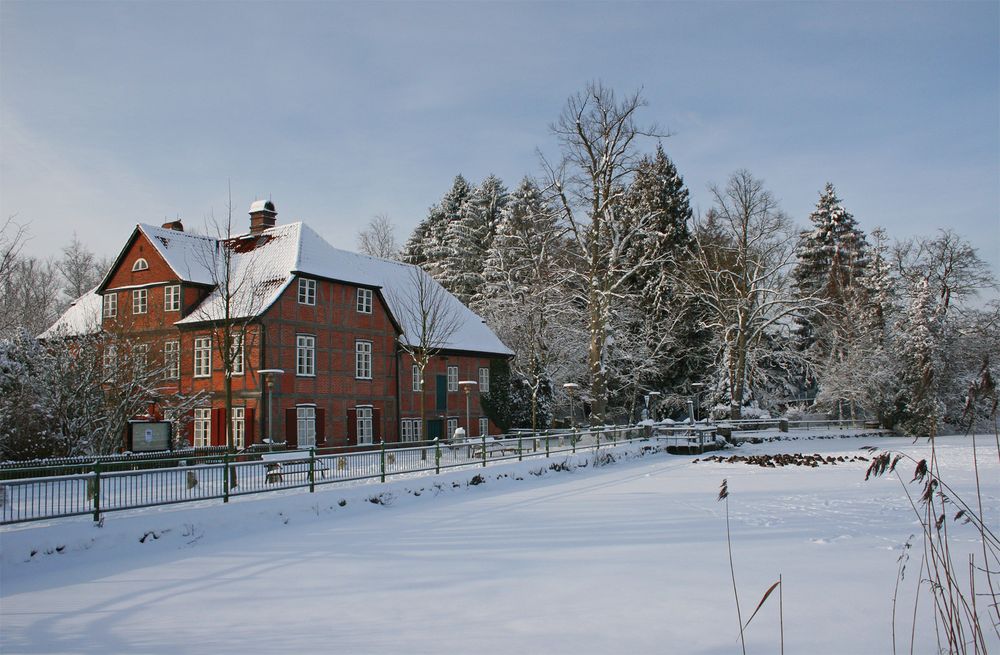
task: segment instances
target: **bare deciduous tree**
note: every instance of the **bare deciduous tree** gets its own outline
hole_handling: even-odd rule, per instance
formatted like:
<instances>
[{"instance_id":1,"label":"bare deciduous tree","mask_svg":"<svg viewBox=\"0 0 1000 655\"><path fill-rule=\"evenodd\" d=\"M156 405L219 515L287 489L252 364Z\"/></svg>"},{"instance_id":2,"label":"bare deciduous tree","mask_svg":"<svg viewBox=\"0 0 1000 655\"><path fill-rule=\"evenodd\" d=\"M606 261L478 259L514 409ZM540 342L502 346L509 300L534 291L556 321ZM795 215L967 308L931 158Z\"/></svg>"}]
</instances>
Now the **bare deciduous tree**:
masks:
<instances>
[{"instance_id":1,"label":"bare deciduous tree","mask_svg":"<svg viewBox=\"0 0 1000 655\"><path fill-rule=\"evenodd\" d=\"M579 290L581 303L587 308L588 354L592 419L599 423L605 421L608 398L607 368L605 358L613 301L625 295L627 284L639 270L667 258L664 254L646 251L646 258L630 259L623 255L653 227L654 216L636 216L627 224L617 214L622 211L625 191L641 159L637 142L644 137L664 137L655 126L639 127L635 115L646 104L639 91L618 99L613 91L598 83L590 83L584 92L570 97L560 117L551 128L560 143L562 158L556 166L541 157L549 185L566 224L577 280L573 287Z\"/></svg>"},{"instance_id":2,"label":"bare deciduous tree","mask_svg":"<svg viewBox=\"0 0 1000 655\"><path fill-rule=\"evenodd\" d=\"M426 429L426 419L424 393L425 372L431 360L447 345L460 326L461 318L449 293L427 273L418 267L410 266L408 272L408 282L390 290L390 301L404 332L398 339L399 348L410 356L418 369L421 389L419 401L422 428Z\"/></svg>"},{"instance_id":3,"label":"bare deciduous tree","mask_svg":"<svg viewBox=\"0 0 1000 655\"><path fill-rule=\"evenodd\" d=\"M357 244L360 252L375 257L394 260L399 258L399 247L395 235L395 227L387 215L381 214L373 218L362 231L358 231Z\"/></svg>"},{"instance_id":4,"label":"bare deciduous tree","mask_svg":"<svg viewBox=\"0 0 1000 655\"><path fill-rule=\"evenodd\" d=\"M687 272L677 277L684 294L699 301L707 311L704 325L718 337L717 360L730 401L730 418L739 418L747 388L766 373L760 364L773 345L765 339L767 331L780 325L793 315L805 309L817 309L820 303L813 297L795 297L789 293L787 272L793 260L797 234L787 216L781 212L775 199L749 171L741 170L731 176L725 188L711 187L715 205L704 222L696 220L694 233L695 245L687 264Z\"/></svg>"}]
</instances>

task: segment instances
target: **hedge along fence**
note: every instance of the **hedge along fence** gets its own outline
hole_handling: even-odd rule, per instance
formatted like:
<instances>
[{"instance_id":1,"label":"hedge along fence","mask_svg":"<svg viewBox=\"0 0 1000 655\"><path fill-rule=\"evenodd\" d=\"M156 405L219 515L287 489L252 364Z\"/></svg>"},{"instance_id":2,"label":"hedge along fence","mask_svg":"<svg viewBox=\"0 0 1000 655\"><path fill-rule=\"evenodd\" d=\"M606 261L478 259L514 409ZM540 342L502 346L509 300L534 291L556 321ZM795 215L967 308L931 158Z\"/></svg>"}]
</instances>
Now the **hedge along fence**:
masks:
<instances>
[{"instance_id":1,"label":"hedge along fence","mask_svg":"<svg viewBox=\"0 0 1000 655\"><path fill-rule=\"evenodd\" d=\"M522 434L499 437L482 437L461 442L399 443L322 449L275 450L178 456L106 461L96 459L87 464L74 463L63 466L8 468L3 471L11 476L0 483L0 525L89 514L97 521L107 512L173 504L221 499L227 503L230 497L306 487L311 492L323 485L417 473L437 473L455 467L486 466L491 463L602 448L650 438L648 429L634 426L609 426L600 428Z\"/></svg>"}]
</instances>

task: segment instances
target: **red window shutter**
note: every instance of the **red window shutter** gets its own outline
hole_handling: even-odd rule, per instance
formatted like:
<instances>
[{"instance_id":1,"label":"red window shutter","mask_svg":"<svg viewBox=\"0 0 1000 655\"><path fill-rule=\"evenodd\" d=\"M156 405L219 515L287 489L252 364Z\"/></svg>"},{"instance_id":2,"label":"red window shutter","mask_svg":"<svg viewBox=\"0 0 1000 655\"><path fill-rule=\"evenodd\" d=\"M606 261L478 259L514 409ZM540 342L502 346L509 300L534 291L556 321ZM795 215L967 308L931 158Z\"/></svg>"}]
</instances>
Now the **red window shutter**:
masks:
<instances>
[{"instance_id":1,"label":"red window shutter","mask_svg":"<svg viewBox=\"0 0 1000 655\"><path fill-rule=\"evenodd\" d=\"M288 448L297 448L297 415L296 408L290 408L285 410L285 439Z\"/></svg>"},{"instance_id":2,"label":"red window shutter","mask_svg":"<svg viewBox=\"0 0 1000 655\"><path fill-rule=\"evenodd\" d=\"M245 428L244 437L245 446L248 446L256 442L256 432L255 409L247 407L245 410L244 424Z\"/></svg>"},{"instance_id":3,"label":"red window shutter","mask_svg":"<svg viewBox=\"0 0 1000 655\"><path fill-rule=\"evenodd\" d=\"M373 443L378 443L383 435L381 427L381 409L377 408L373 408L372 412L373 420L372 418L373 428Z\"/></svg>"},{"instance_id":4,"label":"red window shutter","mask_svg":"<svg viewBox=\"0 0 1000 655\"><path fill-rule=\"evenodd\" d=\"M214 408L211 413L211 446L222 446L226 445L226 412L225 408Z\"/></svg>"},{"instance_id":5,"label":"red window shutter","mask_svg":"<svg viewBox=\"0 0 1000 655\"><path fill-rule=\"evenodd\" d=\"M315 418L316 442L317 446L324 445L325 443L325 409L317 407L315 411Z\"/></svg>"},{"instance_id":6,"label":"red window shutter","mask_svg":"<svg viewBox=\"0 0 1000 655\"><path fill-rule=\"evenodd\" d=\"M357 443L357 410L353 408L347 410L347 429L348 443L353 445Z\"/></svg>"}]
</instances>

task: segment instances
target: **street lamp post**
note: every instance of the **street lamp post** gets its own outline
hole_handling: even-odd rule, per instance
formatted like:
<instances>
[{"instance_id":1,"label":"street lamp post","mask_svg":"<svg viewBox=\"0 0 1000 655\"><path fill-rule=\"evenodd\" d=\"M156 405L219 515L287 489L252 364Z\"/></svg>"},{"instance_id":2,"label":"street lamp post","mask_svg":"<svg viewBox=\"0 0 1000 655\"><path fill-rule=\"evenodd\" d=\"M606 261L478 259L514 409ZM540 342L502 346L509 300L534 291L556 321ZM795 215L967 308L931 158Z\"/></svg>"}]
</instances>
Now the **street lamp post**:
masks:
<instances>
[{"instance_id":1,"label":"street lamp post","mask_svg":"<svg viewBox=\"0 0 1000 655\"><path fill-rule=\"evenodd\" d=\"M571 427L575 427L574 398L574 393L580 388L578 383L569 382L562 384L567 393L570 401L570 415Z\"/></svg>"},{"instance_id":2,"label":"street lamp post","mask_svg":"<svg viewBox=\"0 0 1000 655\"><path fill-rule=\"evenodd\" d=\"M268 410L267 419L267 439L269 446L269 450L272 450L274 442L272 432L272 395L276 377L283 374L285 370L279 369L259 369L257 373L264 377L268 392L267 406Z\"/></svg>"},{"instance_id":3,"label":"street lamp post","mask_svg":"<svg viewBox=\"0 0 1000 655\"><path fill-rule=\"evenodd\" d=\"M650 391L648 394L650 406L650 414L653 421L655 424L657 421L657 417L658 399L661 395L661 392L657 391Z\"/></svg>"},{"instance_id":4,"label":"street lamp post","mask_svg":"<svg viewBox=\"0 0 1000 655\"><path fill-rule=\"evenodd\" d=\"M691 382L692 394L688 401L689 405L689 413L692 423L696 422L700 411L700 396L707 384L700 382L692 383Z\"/></svg>"},{"instance_id":5,"label":"street lamp post","mask_svg":"<svg viewBox=\"0 0 1000 655\"><path fill-rule=\"evenodd\" d=\"M478 386L478 382L467 380L458 382L459 387L462 388L465 394L466 402L466 432L467 430L466 438L471 439L470 397L472 389Z\"/></svg>"}]
</instances>

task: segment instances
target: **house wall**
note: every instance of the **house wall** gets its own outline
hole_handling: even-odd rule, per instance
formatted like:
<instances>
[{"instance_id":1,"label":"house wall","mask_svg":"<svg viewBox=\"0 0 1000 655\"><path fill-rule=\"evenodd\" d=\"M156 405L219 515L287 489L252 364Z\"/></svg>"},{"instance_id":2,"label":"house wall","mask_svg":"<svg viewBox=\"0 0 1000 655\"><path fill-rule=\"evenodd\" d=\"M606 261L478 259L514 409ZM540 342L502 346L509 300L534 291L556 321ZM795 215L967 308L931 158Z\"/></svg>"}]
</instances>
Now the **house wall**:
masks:
<instances>
[{"instance_id":1,"label":"house wall","mask_svg":"<svg viewBox=\"0 0 1000 655\"><path fill-rule=\"evenodd\" d=\"M296 438L296 407L308 405L316 406L317 447L333 447L357 444L357 408L372 407L374 440L401 441L401 421L420 419L419 393L412 390L412 359L396 350L397 329L378 290L372 290L372 313L358 312L357 302L358 286L316 278L316 305L298 303L299 278L294 278L261 317L247 327L244 348L244 374L232 376L233 406L246 409L246 442L259 442L270 433L276 441ZM109 279L105 292L118 295L117 317L101 319L105 331L122 333L149 345L151 365L162 366L164 343L178 340L180 347L180 378L162 381L164 395L205 393L204 407L212 408L211 444L224 444L225 378L220 354L221 332L207 324L178 326L173 323L188 315L209 293L206 287L181 283L145 235L140 232ZM440 421L441 435L446 437L447 418L453 418L473 436L479 435L479 416L483 416L478 389L471 394L471 427L466 425L465 396L461 390L447 392L446 409L437 408L437 376L447 377L447 366L459 366L459 380L479 380L479 367L489 368L489 357L453 353L434 357L427 370L424 395L427 421ZM299 335L315 336L315 375L301 375L296 369L296 340ZM207 377L194 377L194 346L196 338L212 336L212 374ZM357 341L372 343L371 379L359 379L356 374ZM285 373L276 377L269 424L266 387L258 369L281 369ZM181 284L181 311L164 311L165 287ZM132 291L137 287L147 289L147 312L137 315L132 312ZM195 442L193 424L187 424L181 434L189 443ZM143 271L131 271L138 257L146 258L149 268ZM426 439L430 431L425 424L420 435ZM488 431L493 435L499 430L491 423Z\"/></svg>"}]
</instances>

